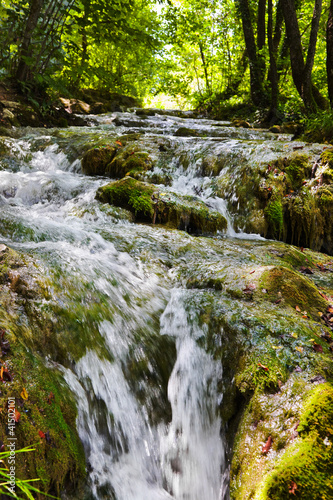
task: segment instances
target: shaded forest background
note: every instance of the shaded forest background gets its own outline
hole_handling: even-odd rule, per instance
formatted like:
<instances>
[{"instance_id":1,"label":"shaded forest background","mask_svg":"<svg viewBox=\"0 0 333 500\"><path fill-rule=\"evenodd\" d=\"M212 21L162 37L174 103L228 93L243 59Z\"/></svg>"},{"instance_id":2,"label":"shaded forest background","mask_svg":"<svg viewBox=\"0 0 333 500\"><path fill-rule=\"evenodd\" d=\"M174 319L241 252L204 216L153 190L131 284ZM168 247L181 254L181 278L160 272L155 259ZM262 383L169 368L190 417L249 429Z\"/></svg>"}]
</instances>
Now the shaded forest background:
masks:
<instances>
[{"instance_id":1,"label":"shaded forest background","mask_svg":"<svg viewBox=\"0 0 333 500\"><path fill-rule=\"evenodd\" d=\"M168 0L158 3L148 0L3 0L0 9L0 82L13 86L42 112L56 96L77 97L81 89L93 89L103 92L116 92L137 97L144 103L163 107L164 104L196 109L221 118L240 109L255 113L271 125L287 119L299 119L304 115L329 127L332 120L331 109L333 101L333 0Z\"/></svg>"}]
</instances>

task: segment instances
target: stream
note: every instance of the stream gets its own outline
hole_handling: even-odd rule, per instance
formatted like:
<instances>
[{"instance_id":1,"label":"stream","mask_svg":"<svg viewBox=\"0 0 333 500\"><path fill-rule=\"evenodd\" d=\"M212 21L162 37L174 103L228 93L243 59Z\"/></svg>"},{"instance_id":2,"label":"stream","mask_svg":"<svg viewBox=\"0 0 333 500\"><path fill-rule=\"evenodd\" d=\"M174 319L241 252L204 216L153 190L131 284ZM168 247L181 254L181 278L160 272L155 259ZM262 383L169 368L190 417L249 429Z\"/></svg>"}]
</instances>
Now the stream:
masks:
<instances>
[{"instance_id":1,"label":"stream","mask_svg":"<svg viewBox=\"0 0 333 500\"><path fill-rule=\"evenodd\" d=\"M193 271L198 273L202 265L218 266L220 262L254 262L258 251L267 244L258 234L246 234L228 211L228 202L236 206L238 201L232 189L233 183L240 182L237 167L248 162L269 161L290 147L290 136L275 136L267 132L250 129L236 129L223 122L162 115L141 118L131 113L115 113L91 117L91 126L66 129L19 129L16 139L8 138L3 140L10 153L1 158L0 182L1 224L1 243L28 254L41 266L53 289L57 304L71 317L75 330L75 341L70 330L59 340L67 357L51 353L44 362L60 371L77 401L77 429L85 451L89 476L86 499L147 500L229 500L228 482L230 461L227 427L221 416L226 382L219 352L224 348L219 324L212 341L215 348L207 346L208 327L203 318L209 303L204 290L191 288L185 284ZM226 217L229 227L225 234L198 238L184 232L146 223L132 223L125 210L101 204L95 200L96 190L111 180L100 176L92 177L81 174L82 146L134 133L141 133L147 142L163 140L168 147L165 164L155 167L155 175L161 172L172 180L166 185L160 184L159 189L196 196ZM224 161L218 176L232 175L228 200L217 197L214 190L215 177L202 165L212 154ZM175 135L180 126L200 132L204 137L182 137ZM232 314L232 300L226 304L225 314Z\"/></svg>"}]
</instances>

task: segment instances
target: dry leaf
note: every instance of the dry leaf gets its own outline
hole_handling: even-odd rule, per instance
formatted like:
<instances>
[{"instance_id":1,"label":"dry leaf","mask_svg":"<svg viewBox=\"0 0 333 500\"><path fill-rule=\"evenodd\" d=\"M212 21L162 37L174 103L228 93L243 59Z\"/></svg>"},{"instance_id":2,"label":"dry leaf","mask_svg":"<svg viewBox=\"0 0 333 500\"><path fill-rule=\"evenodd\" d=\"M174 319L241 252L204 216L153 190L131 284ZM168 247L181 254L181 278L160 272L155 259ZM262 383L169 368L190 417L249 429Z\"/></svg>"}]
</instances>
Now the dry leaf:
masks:
<instances>
[{"instance_id":1,"label":"dry leaf","mask_svg":"<svg viewBox=\"0 0 333 500\"><path fill-rule=\"evenodd\" d=\"M319 344L314 342L313 345L313 349L317 352L321 352L322 354L323 350L323 347Z\"/></svg>"},{"instance_id":2,"label":"dry leaf","mask_svg":"<svg viewBox=\"0 0 333 500\"><path fill-rule=\"evenodd\" d=\"M301 310L298 305L297 307L296 305L295 309L297 312L301 312Z\"/></svg>"},{"instance_id":3,"label":"dry leaf","mask_svg":"<svg viewBox=\"0 0 333 500\"><path fill-rule=\"evenodd\" d=\"M295 492L297 489L297 484L293 481L292 481L289 488L289 493L294 495L296 494Z\"/></svg>"},{"instance_id":4,"label":"dry leaf","mask_svg":"<svg viewBox=\"0 0 333 500\"><path fill-rule=\"evenodd\" d=\"M45 435L43 431L39 430L38 432L40 437L45 439Z\"/></svg>"},{"instance_id":5,"label":"dry leaf","mask_svg":"<svg viewBox=\"0 0 333 500\"><path fill-rule=\"evenodd\" d=\"M272 443L273 441L271 436L269 436L265 444L262 449L262 454L267 454L270 449L272 445Z\"/></svg>"},{"instance_id":6,"label":"dry leaf","mask_svg":"<svg viewBox=\"0 0 333 500\"><path fill-rule=\"evenodd\" d=\"M294 332L291 332L290 336L296 339L298 338L298 334Z\"/></svg>"},{"instance_id":7,"label":"dry leaf","mask_svg":"<svg viewBox=\"0 0 333 500\"><path fill-rule=\"evenodd\" d=\"M22 399L27 400L28 398L28 394L25 388L23 388L23 389L20 395L21 395Z\"/></svg>"},{"instance_id":8,"label":"dry leaf","mask_svg":"<svg viewBox=\"0 0 333 500\"><path fill-rule=\"evenodd\" d=\"M298 352L303 353L303 349L304 351L303 347L299 346L296 346L295 348Z\"/></svg>"},{"instance_id":9,"label":"dry leaf","mask_svg":"<svg viewBox=\"0 0 333 500\"><path fill-rule=\"evenodd\" d=\"M15 422L19 422L20 418L20 414L16 409L15 412L15 418L14 416Z\"/></svg>"},{"instance_id":10,"label":"dry leaf","mask_svg":"<svg viewBox=\"0 0 333 500\"><path fill-rule=\"evenodd\" d=\"M267 372L269 371L269 368L266 366L260 363L258 363L258 366Z\"/></svg>"}]
</instances>

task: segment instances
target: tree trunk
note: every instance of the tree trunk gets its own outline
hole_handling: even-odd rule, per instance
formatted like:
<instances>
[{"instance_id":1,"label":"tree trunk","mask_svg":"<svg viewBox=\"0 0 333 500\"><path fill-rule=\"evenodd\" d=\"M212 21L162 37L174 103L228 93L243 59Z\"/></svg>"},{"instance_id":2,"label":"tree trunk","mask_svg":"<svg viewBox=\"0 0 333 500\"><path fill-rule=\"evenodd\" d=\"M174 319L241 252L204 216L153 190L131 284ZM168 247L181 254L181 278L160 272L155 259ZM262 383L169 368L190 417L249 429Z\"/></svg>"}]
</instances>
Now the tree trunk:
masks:
<instances>
[{"instance_id":1,"label":"tree trunk","mask_svg":"<svg viewBox=\"0 0 333 500\"><path fill-rule=\"evenodd\" d=\"M268 14L267 35L269 51L270 67L269 73L269 77L271 85L271 98L270 109L268 114L268 118L270 122L271 122L277 118L278 92L278 76L276 60L276 51L274 46L273 29L273 7L272 0L268 0Z\"/></svg>"},{"instance_id":2,"label":"tree trunk","mask_svg":"<svg viewBox=\"0 0 333 500\"><path fill-rule=\"evenodd\" d=\"M328 19L327 24L326 30L327 40L327 56L326 65L327 73L328 91L331 107L333 107L333 0L331 0Z\"/></svg>"},{"instance_id":3,"label":"tree trunk","mask_svg":"<svg viewBox=\"0 0 333 500\"><path fill-rule=\"evenodd\" d=\"M311 78L314 59L322 5L322 0L315 0L308 51L306 62L304 62L302 43L299 28L294 0L282 0L282 5L288 41L293 80L306 108L310 111L314 111L317 106L321 107L321 100L316 98L312 90L312 78Z\"/></svg>"},{"instance_id":4,"label":"tree trunk","mask_svg":"<svg viewBox=\"0 0 333 500\"><path fill-rule=\"evenodd\" d=\"M31 0L29 12L19 52L19 60L16 75L17 80L24 82L29 79L29 70L30 66L26 60L32 55L32 47L31 42L34 30L37 27L39 15L40 15L44 2L44 0Z\"/></svg>"},{"instance_id":5,"label":"tree trunk","mask_svg":"<svg viewBox=\"0 0 333 500\"><path fill-rule=\"evenodd\" d=\"M239 0L238 2L240 11L244 36L246 48L250 66L250 80L251 96L253 103L257 106L265 106L267 103L267 98L264 91L263 84L263 69L257 54L257 49L252 24L248 0Z\"/></svg>"}]
</instances>

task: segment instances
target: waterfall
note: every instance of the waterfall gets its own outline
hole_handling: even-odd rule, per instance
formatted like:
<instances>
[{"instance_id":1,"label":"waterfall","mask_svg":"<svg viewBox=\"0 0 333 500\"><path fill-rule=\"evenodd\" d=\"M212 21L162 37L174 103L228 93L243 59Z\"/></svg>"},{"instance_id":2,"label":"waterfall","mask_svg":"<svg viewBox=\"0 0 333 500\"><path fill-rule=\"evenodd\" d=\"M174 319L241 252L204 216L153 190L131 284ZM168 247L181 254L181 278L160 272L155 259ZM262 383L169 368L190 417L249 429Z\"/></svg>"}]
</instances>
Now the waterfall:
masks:
<instances>
[{"instance_id":1,"label":"waterfall","mask_svg":"<svg viewBox=\"0 0 333 500\"><path fill-rule=\"evenodd\" d=\"M4 139L9 156L0 158L1 243L26 252L39 262L54 289L54 301L74 323L78 332L75 352L68 349L68 358L56 363L77 402L77 429L85 451L89 478L87 498L123 500L228 500L228 469L225 447L224 424L221 419L223 374L221 360L200 342L207 334L208 325L199 321L199 308L192 299L201 292L186 289L186 278L179 278L180 270L196 266L198 255L203 259L208 255L217 263L223 253L210 238L197 240L184 232L132 223L128 213L114 207L101 206L95 199L96 190L110 179L81 175L77 152L85 142L89 144L133 130L125 126L130 113L117 113L125 124L116 129L113 116L100 117L98 126L62 131L27 130L22 140ZM217 242L229 237L258 238L235 230L225 200L214 196L212 176L202 174L199 156L203 147L217 155L228 155L235 160L242 146L248 152L254 148L252 141L261 137L257 131L233 131L221 126L219 140L174 137L173 133L181 125L189 125L209 131L213 124L207 120L184 120L174 117L151 117L139 131L144 132L147 141L163 136L169 143L174 159L164 167L173 179L171 185L162 188L197 196L226 217L229 225L227 235L217 235ZM71 345L70 333L64 329L62 343ZM231 141L227 134L239 135ZM52 367L50 358L44 360ZM191 257L191 246L196 248Z\"/></svg>"}]
</instances>

